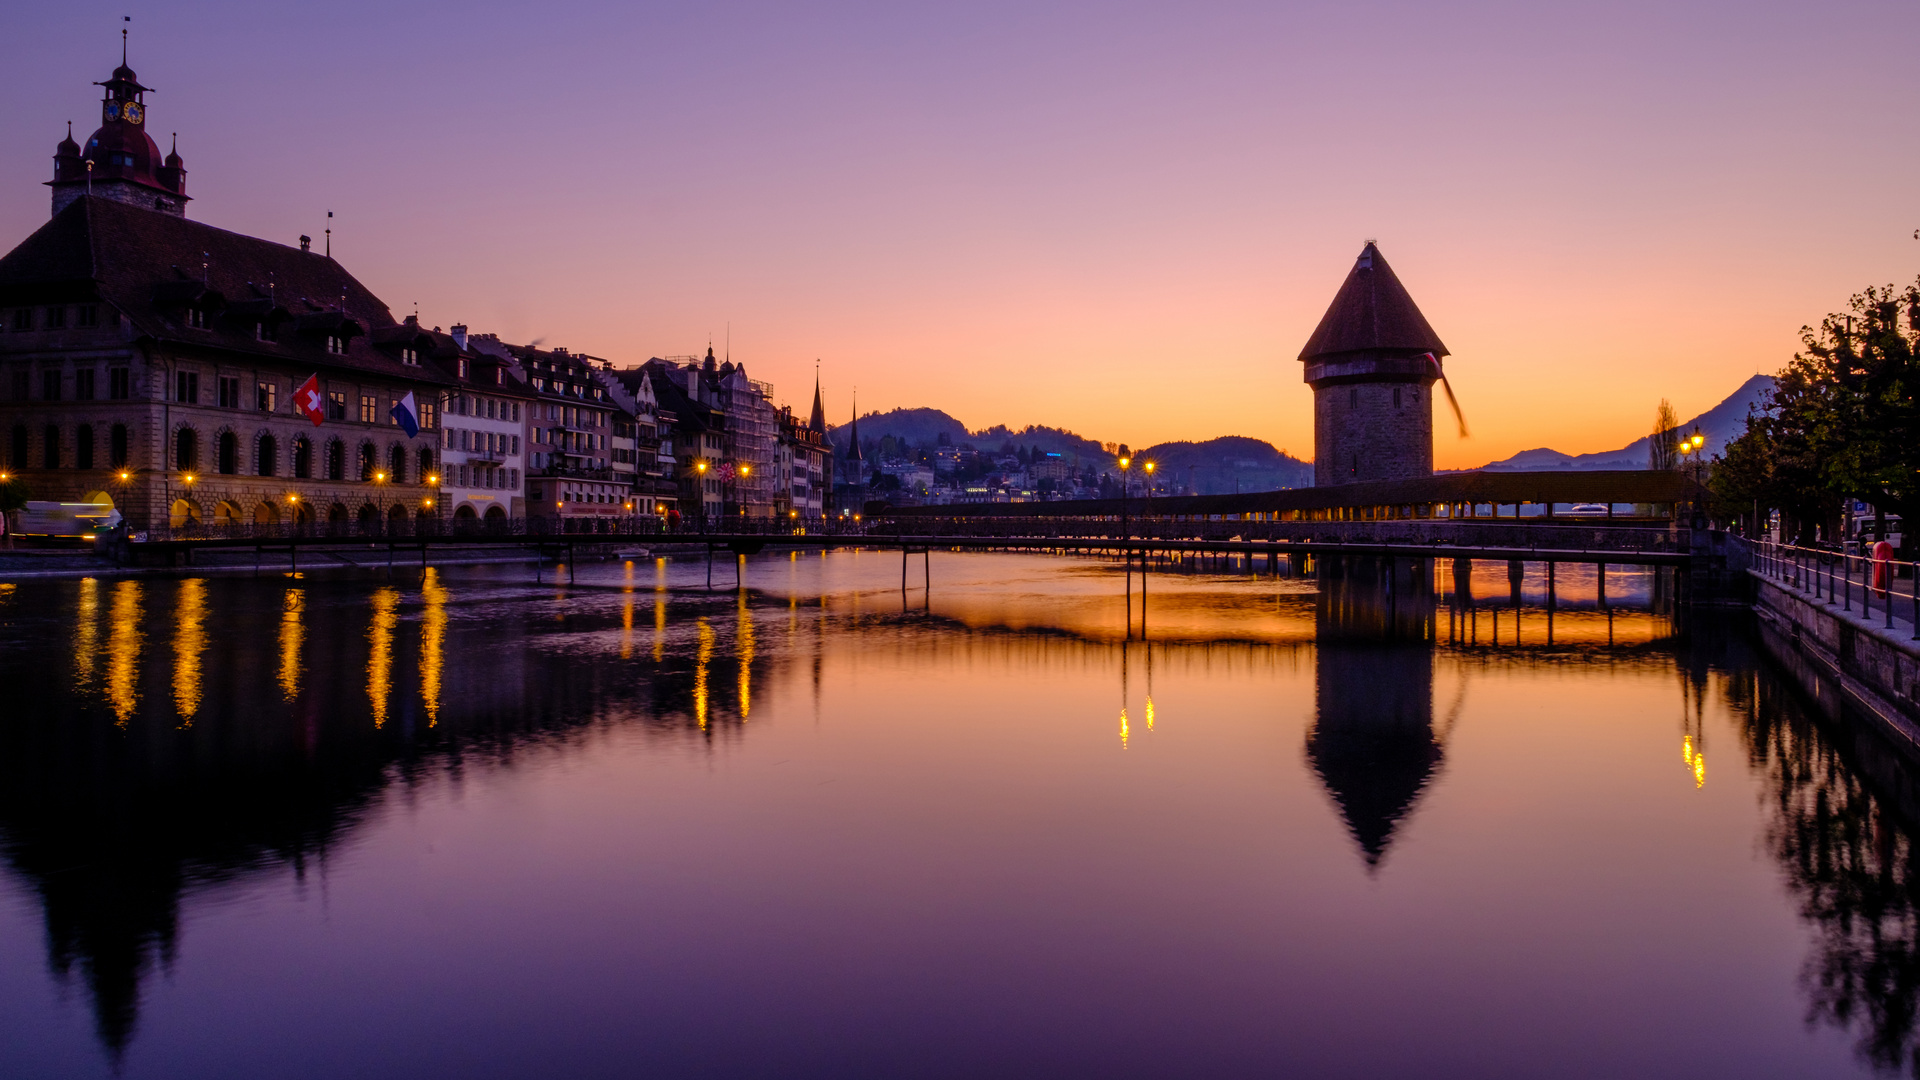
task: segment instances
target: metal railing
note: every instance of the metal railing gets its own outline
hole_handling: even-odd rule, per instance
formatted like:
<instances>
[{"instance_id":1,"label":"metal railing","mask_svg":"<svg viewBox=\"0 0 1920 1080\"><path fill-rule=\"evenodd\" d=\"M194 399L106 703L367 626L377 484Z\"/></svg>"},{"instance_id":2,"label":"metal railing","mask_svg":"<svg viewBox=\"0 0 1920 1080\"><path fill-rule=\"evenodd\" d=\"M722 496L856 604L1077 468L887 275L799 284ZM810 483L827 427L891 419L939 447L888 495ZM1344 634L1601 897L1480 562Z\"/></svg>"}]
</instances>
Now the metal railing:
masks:
<instances>
[{"instance_id":1,"label":"metal railing","mask_svg":"<svg viewBox=\"0 0 1920 1080\"><path fill-rule=\"evenodd\" d=\"M1753 570L1814 600L1850 613L1858 606L1862 620L1881 623L1884 630L1898 630L1898 622L1906 621L1912 640L1920 640L1920 562L1906 562L1820 548L1761 541L1753 546ZM1906 578L1904 595L1901 589L1903 572Z\"/></svg>"},{"instance_id":2,"label":"metal railing","mask_svg":"<svg viewBox=\"0 0 1920 1080\"><path fill-rule=\"evenodd\" d=\"M660 515L627 517L541 517L506 519L417 518L404 521L376 518L310 523L196 523L134 531L126 538L135 544L178 541L328 541L457 540L461 538L525 538L531 540L593 536L670 538L695 542L707 536L869 536L867 524L833 519L749 519L714 517L704 520L683 518L676 522Z\"/></svg>"}]
</instances>

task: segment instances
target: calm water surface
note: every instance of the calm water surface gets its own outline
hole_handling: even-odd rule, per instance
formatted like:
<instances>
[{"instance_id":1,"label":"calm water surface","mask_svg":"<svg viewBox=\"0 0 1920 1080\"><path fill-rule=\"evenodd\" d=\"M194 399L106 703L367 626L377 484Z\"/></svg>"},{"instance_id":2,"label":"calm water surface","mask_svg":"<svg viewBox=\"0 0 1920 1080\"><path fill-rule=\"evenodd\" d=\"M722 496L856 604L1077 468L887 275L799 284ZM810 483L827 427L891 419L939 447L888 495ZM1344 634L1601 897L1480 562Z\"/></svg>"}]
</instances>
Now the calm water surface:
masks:
<instances>
[{"instance_id":1,"label":"calm water surface","mask_svg":"<svg viewBox=\"0 0 1920 1080\"><path fill-rule=\"evenodd\" d=\"M1471 577L1363 562L1274 577L1234 563L1155 572L1144 604L1116 563L1022 555L933 555L933 588L901 594L897 553L751 558L743 591L705 589L705 560L583 566L576 585L536 584L522 567L343 576L108 580L0 585L0 844L0 1075L168 1077L1254 1075L1351 1076L1836 1076L1909 1071L1919 975L1913 796L1870 737L1813 719L1731 622L1672 616L1661 581L1644 571L1558 568L1550 607L1545 568L1479 564Z\"/></svg>"}]
</instances>

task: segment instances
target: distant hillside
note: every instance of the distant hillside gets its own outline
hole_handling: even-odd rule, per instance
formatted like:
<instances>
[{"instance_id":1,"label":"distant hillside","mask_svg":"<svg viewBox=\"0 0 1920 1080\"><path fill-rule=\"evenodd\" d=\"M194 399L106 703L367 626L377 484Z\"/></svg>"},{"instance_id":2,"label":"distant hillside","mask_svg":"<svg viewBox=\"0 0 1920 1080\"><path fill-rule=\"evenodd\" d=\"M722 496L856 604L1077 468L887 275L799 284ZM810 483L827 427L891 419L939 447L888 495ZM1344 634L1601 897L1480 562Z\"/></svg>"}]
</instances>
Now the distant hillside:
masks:
<instances>
[{"instance_id":1,"label":"distant hillside","mask_svg":"<svg viewBox=\"0 0 1920 1080\"><path fill-rule=\"evenodd\" d=\"M1182 441L1136 450L1136 457L1153 462L1170 484L1190 484L1201 493L1268 490L1311 485L1312 467L1263 441L1247 437L1227 436L1198 443ZM1081 465L1112 472L1112 461L1102 444L1069 431L1037 424L1016 430L1000 424L972 432L951 415L934 408L905 408L859 416L858 423L862 442L868 446L890 436L918 449L937 446L942 436L955 445L970 445L982 451L1037 448L1043 452L1057 453ZM838 450L846 449L849 428L844 425L830 429L829 439Z\"/></svg>"},{"instance_id":2,"label":"distant hillside","mask_svg":"<svg viewBox=\"0 0 1920 1080\"><path fill-rule=\"evenodd\" d=\"M1197 493L1206 494L1259 491L1312 486L1313 467L1264 441L1242 436L1225 436L1199 443L1183 441L1162 444L1139 451L1138 457L1155 462L1158 472L1172 484L1190 484Z\"/></svg>"},{"instance_id":3,"label":"distant hillside","mask_svg":"<svg viewBox=\"0 0 1920 1080\"><path fill-rule=\"evenodd\" d=\"M1482 466L1483 470L1646 469L1649 464L1649 436L1644 436L1617 450L1576 455L1545 448L1524 451L1509 458ZM1726 443L1743 432L1750 407L1757 407L1774 387L1774 381L1770 376L1756 375L1748 380L1731 395L1713 408L1680 424L1680 431L1691 433L1697 426L1707 438L1704 449L1709 457L1722 451Z\"/></svg>"}]
</instances>

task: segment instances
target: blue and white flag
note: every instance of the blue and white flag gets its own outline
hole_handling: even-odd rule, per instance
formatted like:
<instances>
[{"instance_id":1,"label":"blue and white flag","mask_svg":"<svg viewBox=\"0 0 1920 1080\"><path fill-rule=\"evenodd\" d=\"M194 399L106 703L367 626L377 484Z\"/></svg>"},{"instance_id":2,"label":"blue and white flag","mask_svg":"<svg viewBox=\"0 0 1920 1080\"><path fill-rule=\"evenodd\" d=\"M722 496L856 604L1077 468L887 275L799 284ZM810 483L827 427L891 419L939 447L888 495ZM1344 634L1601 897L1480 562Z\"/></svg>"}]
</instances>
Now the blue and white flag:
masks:
<instances>
[{"instance_id":1,"label":"blue and white flag","mask_svg":"<svg viewBox=\"0 0 1920 1080\"><path fill-rule=\"evenodd\" d=\"M419 429L418 415L413 393L410 391L391 408L391 415L396 424L405 430L409 438L417 436Z\"/></svg>"}]
</instances>

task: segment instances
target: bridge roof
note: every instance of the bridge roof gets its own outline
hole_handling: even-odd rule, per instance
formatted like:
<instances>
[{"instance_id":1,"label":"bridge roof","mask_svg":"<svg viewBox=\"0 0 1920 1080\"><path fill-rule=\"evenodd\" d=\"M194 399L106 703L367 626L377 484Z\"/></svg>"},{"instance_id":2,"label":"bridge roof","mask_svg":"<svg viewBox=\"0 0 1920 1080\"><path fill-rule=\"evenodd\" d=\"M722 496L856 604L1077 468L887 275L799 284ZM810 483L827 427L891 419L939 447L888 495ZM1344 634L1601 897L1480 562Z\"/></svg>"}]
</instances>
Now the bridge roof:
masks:
<instances>
[{"instance_id":1,"label":"bridge roof","mask_svg":"<svg viewBox=\"0 0 1920 1080\"><path fill-rule=\"evenodd\" d=\"M1373 242L1367 243L1299 357L1303 361L1323 356L1360 352L1431 353L1440 358L1449 353Z\"/></svg>"},{"instance_id":2,"label":"bridge roof","mask_svg":"<svg viewBox=\"0 0 1920 1080\"><path fill-rule=\"evenodd\" d=\"M869 509L869 516L916 517L1104 517L1121 515L1228 515L1361 507L1451 503L1677 503L1704 499L1706 489L1680 472L1662 470L1564 471L1462 472L1408 480L1367 482L1325 487L1236 494L1164 497L1119 499L1071 500L1048 502L968 504Z\"/></svg>"}]
</instances>

